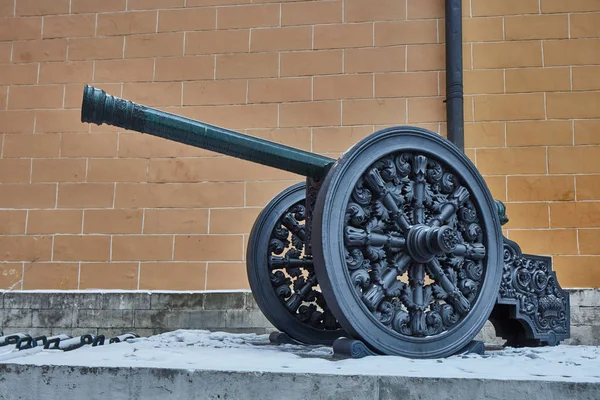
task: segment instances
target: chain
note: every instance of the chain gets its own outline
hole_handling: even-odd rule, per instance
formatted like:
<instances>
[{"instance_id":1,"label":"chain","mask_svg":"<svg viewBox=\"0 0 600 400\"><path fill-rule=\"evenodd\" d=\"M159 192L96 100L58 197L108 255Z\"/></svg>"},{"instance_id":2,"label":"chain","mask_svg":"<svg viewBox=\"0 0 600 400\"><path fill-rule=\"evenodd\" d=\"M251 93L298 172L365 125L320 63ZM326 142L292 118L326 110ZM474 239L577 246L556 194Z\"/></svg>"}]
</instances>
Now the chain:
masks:
<instances>
[{"instance_id":1,"label":"chain","mask_svg":"<svg viewBox=\"0 0 600 400\"><path fill-rule=\"evenodd\" d=\"M13 345L17 351L35 348L41 346L45 349L68 351L77 349L87 345L94 347L106 344L106 337L102 335L87 334L78 337L74 337L64 334L48 337L43 335L35 337L25 333L17 333L6 336L0 336L0 348ZM134 333L126 333L121 335L113 337L108 340L108 344L118 343L140 337Z\"/></svg>"}]
</instances>

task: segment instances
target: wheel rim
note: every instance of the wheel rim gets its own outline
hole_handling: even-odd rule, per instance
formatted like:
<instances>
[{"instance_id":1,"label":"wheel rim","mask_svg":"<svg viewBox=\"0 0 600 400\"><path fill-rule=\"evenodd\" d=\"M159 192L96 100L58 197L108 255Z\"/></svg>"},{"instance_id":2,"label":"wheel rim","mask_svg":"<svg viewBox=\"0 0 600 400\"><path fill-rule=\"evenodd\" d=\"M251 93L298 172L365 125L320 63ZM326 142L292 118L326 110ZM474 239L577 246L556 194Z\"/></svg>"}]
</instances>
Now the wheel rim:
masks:
<instances>
[{"instance_id":1,"label":"wheel rim","mask_svg":"<svg viewBox=\"0 0 600 400\"><path fill-rule=\"evenodd\" d=\"M327 301L343 328L382 353L424 358L446 356L460 349L478 333L487 319L496 300L502 265L501 231L493 200L481 176L471 162L451 144L438 135L418 128L400 127L378 132L358 143L340 158L327 177L317 200L313 233L320 246L314 246L315 268Z\"/></svg>"},{"instance_id":2,"label":"wheel rim","mask_svg":"<svg viewBox=\"0 0 600 400\"><path fill-rule=\"evenodd\" d=\"M305 183L299 183L283 191L268 204L259 215L250 233L247 255L247 271L252 293L259 307L268 320L278 329L299 341L311 344L330 344L343 334L337 321L329 309L319 288L311 257L305 255L305 238L304 229L306 213L305 206Z\"/></svg>"}]
</instances>

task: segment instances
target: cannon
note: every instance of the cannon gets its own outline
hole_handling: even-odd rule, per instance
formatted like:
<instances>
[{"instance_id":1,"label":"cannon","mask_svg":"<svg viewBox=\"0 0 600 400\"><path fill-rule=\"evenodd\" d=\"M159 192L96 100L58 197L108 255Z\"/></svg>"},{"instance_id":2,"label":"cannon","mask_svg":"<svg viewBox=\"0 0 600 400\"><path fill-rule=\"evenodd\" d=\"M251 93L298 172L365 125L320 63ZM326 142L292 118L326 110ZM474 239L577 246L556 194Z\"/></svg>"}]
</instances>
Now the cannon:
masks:
<instances>
[{"instance_id":1,"label":"cannon","mask_svg":"<svg viewBox=\"0 0 600 400\"><path fill-rule=\"evenodd\" d=\"M253 295L261 311L275 327L297 341L310 344L334 344L344 337L363 343L368 352L416 358L445 357L459 352L472 341L489 319L509 345L553 345L569 336L568 295L559 286L549 258L523 255L516 244L503 238L501 225L506 222L503 203L494 200L484 180L473 163L455 146L440 135L421 128L406 126L391 127L373 133L352 146L337 160L148 107L110 95L85 84L81 113L81 122L111 125L159 137L299 174L307 180L287 188L266 205L252 227L247 252L247 273Z\"/></svg>"}]
</instances>

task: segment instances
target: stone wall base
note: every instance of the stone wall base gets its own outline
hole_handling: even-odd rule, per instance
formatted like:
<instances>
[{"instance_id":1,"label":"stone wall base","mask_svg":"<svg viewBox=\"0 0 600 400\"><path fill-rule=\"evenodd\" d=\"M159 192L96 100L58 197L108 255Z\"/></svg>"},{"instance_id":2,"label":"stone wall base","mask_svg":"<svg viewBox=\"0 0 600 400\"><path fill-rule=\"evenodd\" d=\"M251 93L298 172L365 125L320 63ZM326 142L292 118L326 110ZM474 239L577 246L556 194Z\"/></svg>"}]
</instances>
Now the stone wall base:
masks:
<instances>
[{"instance_id":1,"label":"stone wall base","mask_svg":"<svg viewBox=\"0 0 600 400\"><path fill-rule=\"evenodd\" d=\"M268 333L275 330L258 308L251 293L242 291L226 292L153 292L131 291L18 291L14 292L0 291L0 336L21 332L33 335L50 335L65 334L75 336L91 333L108 337L128 332L134 332L141 336L148 336L178 329L199 329L240 333ZM571 308L571 338L561 343L576 345L600 345L600 289L569 289ZM504 340L495 336L495 330L488 321L477 338L491 344L501 344Z\"/></svg>"}]
</instances>

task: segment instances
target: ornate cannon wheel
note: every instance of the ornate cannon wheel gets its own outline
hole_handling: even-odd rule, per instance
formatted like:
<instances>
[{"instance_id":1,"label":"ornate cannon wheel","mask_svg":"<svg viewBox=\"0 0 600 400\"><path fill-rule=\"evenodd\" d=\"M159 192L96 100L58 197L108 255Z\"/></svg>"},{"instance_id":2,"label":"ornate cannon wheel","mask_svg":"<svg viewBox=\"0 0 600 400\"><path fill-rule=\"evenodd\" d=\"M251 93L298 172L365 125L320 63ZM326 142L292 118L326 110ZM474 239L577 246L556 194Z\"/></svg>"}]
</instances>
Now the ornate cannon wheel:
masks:
<instances>
[{"instance_id":1,"label":"ornate cannon wheel","mask_svg":"<svg viewBox=\"0 0 600 400\"><path fill-rule=\"evenodd\" d=\"M311 256L305 255L305 220L306 216L305 199L306 183L299 183L288 188L276 196L262 211L255 222L249 237L247 256L247 272L252 292L259 307L268 320L278 329L298 341L309 344L322 344L329 345L343 334L337 321L327 306L318 286Z\"/></svg>"},{"instance_id":2,"label":"ornate cannon wheel","mask_svg":"<svg viewBox=\"0 0 600 400\"><path fill-rule=\"evenodd\" d=\"M328 174L317 197L313 226L313 250L316 273L327 303L346 332L362 340L377 352L416 358L445 357L458 351L476 336L488 318L497 299L503 263L501 226L493 199L483 179L469 159L447 140L434 133L415 127L396 127L377 132L359 142L341 157Z\"/></svg>"}]
</instances>

